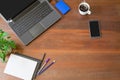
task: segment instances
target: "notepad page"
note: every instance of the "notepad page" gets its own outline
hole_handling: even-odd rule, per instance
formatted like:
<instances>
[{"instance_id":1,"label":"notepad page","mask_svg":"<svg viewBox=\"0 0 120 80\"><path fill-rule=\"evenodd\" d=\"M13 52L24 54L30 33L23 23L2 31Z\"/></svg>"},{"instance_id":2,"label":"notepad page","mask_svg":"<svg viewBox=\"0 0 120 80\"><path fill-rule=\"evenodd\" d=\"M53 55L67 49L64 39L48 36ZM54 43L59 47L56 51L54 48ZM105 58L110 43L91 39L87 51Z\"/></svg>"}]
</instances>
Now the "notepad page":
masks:
<instances>
[{"instance_id":1,"label":"notepad page","mask_svg":"<svg viewBox=\"0 0 120 80\"><path fill-rule=\"evenodd\" d=\"M5 71L4 69L4 73L17 77L25 80L31 80L34 73L35 69L37 65L37 62L24 57L19 56L17 55L11 54L6 66Z\"/></svg>"}]
</instances>

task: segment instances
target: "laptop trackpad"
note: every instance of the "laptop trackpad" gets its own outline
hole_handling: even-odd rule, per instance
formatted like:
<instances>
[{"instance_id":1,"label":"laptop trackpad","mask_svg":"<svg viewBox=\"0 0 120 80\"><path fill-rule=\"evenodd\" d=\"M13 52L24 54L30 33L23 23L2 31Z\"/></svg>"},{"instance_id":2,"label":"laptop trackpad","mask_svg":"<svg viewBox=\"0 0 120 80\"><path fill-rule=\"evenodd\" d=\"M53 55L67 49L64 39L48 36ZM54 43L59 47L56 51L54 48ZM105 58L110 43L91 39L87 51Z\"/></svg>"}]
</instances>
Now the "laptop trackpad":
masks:
<instances>
[{"instance_id":1,"label":"laptop trackpad","mask_svg":"<svg viewBox=\"0 0 120 80\"><path fill-rule=\"evenodd\" d=\"M39 23L37 23L34 27L29 30L29 31L33 37L36 37L41 34L41 33L45 31L45 28Z\"/></svg>"}]
</instances>

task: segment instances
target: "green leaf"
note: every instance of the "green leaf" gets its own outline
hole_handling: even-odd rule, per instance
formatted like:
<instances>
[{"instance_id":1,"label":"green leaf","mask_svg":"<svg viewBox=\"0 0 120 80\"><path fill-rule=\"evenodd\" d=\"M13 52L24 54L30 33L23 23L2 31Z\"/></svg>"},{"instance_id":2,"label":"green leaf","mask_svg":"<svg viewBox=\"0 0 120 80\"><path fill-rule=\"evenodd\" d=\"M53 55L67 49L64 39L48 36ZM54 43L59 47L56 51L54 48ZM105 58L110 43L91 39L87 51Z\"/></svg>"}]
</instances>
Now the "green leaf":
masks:
<instances>
[{"instance_id":1,"label":"green leaf","mask_svg":"<svg viewBox=\"0 0 120 80\"><path fill-rule=\"evenodd\" d=\"M14 41L10 39L10 36L5 32L0 29L0 57L4 62L5 60L5 58L8 52L12 50L10 49L15 49L16 47L16 45ZM8 37L9 37L9 38L8 39Z\"/></svg>"},{"instance_id":2,"label":"green leaf","mask_svg":"<svg viewBox=\"0 0 120 80\"><path fill-rule=\"evenodd\" d=\"M9 35L7 34L9 33L4 32L2 35L3 38Z\"/></svg>"},{"instance_id":3,"label":"green leaf","mask_svg":"<svg viewBox=\"0 0 120 80\"><path fill-rule=\"evenodd\" d=\"M10 48L8 46L4 46L3 49L5 51L6 51Z\"/></svg>"},{"instance_id":4,"label":"green leaf","mask_svg":"<svg viewBox=\"0 0 120 80\"><path fill-rule=\"evenodd\" d=\"M5 56L7 56L3 53L0 53L0 59L1 57L2 61L5 61Z\"/></svg>"},{"instance_id":5,"label":"green leaf","mask_svg":"<svg viewBox=\"0 0 120 80\"><path fill-rule=\"evenodd\" d=\"M5 38L6 37L7 38L8 37L8 33L4 32L5 31L0 30L0 38Z\"/></svg>"},{"instance_id":6,"label":"green leaf","mask_svg":"<svg viewBox=\"0 0 120 80\"><path fill-rule=\"evenodd\" d=\"M14 41L10 41L10 47L12 48L16 48L16 45Z\"/></svg>"}]
</instances>

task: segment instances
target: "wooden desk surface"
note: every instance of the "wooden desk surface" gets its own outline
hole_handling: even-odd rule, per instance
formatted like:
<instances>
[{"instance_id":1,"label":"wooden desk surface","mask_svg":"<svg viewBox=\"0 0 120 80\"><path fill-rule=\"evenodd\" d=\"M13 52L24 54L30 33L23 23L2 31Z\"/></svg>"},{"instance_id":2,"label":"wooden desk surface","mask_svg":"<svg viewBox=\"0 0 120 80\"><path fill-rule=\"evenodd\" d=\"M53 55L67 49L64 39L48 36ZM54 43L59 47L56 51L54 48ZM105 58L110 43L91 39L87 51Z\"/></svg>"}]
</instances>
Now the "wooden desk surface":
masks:
<instances>
[{"instance_id":1,"label":"wooden desk surface","mask_svg":"<svg viewBox=\"0 0 120 80\"><path fill-rule=\"evenodd\" d=\"M62 16L61 20L59 21L55 24L43 34L36 39L30 44L27 46L23 46L23 45L15 35L8 25L4 22L2 18L0 18L0 28L9 33L12 37L12 39L16 41L17 45L17 51L36 58L41 58L44 52L47 53L47 57L49 57L56 60L56 61L55 65L54 65L45 72L42 75L38 76L36 80L120 80L120 0L87 0L87 1L91 6L92 15L82 16L80 15L78 11L78 7L79 3L83 0L64 0L71 8L70 12L68 12L68 14ZM89 28L88 24L89 20L99 20L102 36L101 38L94 39L90 38ZM3 72L6 64L0 62L0 80L20 80L20 79L4 74ZM51 3L54 4L54 1Z\"/></svg>"}]
</instances>

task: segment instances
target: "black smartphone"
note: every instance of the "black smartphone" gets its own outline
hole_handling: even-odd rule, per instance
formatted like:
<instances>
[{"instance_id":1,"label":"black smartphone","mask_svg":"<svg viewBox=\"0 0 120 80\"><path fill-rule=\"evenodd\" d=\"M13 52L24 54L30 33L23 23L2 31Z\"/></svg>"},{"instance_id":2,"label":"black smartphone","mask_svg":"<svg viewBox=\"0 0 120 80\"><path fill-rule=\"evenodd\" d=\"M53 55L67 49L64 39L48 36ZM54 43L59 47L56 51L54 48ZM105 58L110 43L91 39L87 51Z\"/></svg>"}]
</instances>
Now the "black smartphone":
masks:
<instances>
[{"instance_id":1,"label":"black smartphone","mask_svg":"<svg viewBox=\"0 0 120 80\"><path fill-rule=\"evenodd\" d=\"M92 20L94 21L89 21L89 24L91 37L100 37L100 35L99 22L96 20Z\"/></svg>"}]
</instances>

